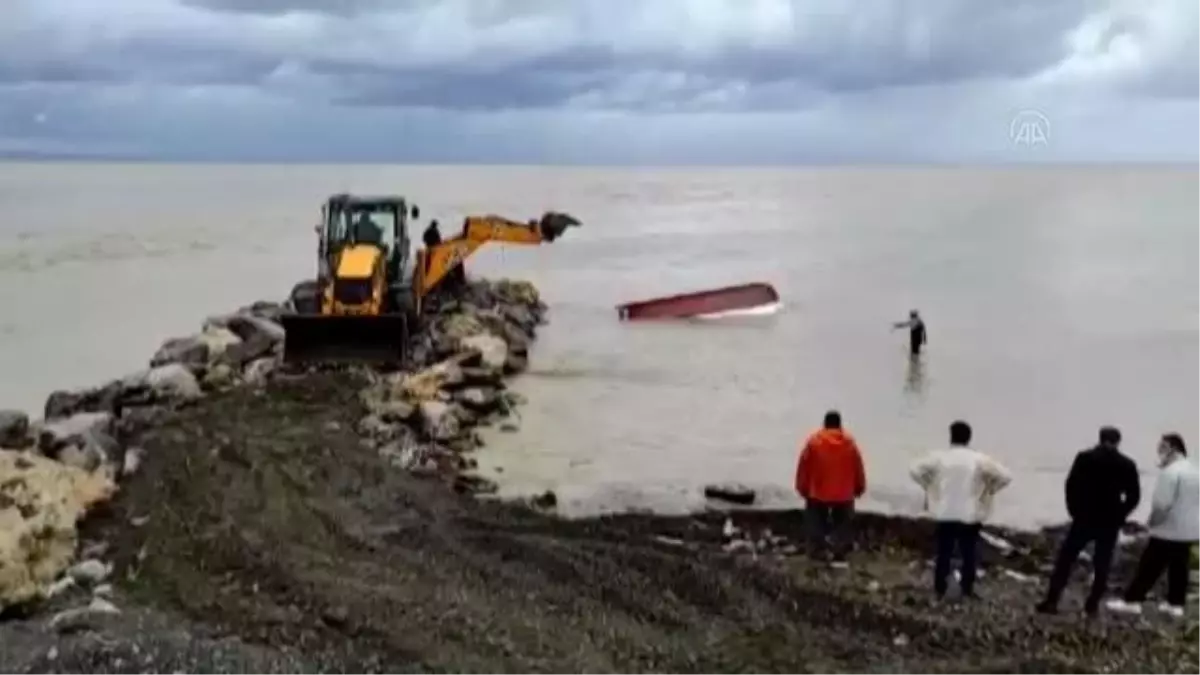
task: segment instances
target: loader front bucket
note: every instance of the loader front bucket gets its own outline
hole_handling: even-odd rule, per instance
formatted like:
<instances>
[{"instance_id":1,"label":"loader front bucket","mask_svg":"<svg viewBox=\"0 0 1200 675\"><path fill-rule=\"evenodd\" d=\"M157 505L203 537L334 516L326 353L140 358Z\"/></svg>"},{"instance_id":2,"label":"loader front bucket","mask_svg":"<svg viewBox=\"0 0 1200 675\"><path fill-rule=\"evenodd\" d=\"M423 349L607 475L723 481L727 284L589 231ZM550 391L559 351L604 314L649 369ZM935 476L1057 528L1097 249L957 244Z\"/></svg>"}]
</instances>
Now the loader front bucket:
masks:
<instances>
[{"instance_id":1,"label":"loader front bucket","mask_svg":"<svg viewBox=\"0 0 1200 675\"><path fill-rule=\"evenodd\" d=\"M334 316L310 314L285 314L281 320L285 330L284 361L291 363L352 363L399 364L404 360L408 336L408 322L405 314L390 314L371 316Z\"/></svg>"}]
</instances>

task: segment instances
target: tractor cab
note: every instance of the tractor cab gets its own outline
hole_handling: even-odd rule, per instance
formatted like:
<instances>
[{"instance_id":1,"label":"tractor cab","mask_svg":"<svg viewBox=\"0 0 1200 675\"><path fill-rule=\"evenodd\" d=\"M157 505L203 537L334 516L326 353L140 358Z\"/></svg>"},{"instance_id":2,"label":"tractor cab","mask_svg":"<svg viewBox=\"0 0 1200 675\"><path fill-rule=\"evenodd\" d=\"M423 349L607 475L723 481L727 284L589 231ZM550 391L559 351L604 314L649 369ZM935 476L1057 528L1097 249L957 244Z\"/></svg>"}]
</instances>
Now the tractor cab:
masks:
<instances>
[{"instance_id":1,"label":"tractor cab","mask_svg":"<svg viewBox=\"0 0 1200 675\"><path fill-rule=\"evenodd\" d=\"M401 279L408 260L411 244L407 225L410 217L415 221L419 216L419 209L415 205L409 206L403 197L366 197L341 194L330 197L322 209L322 222L317 227L320 240L320 278L329 279L336 268L338 256L346 249L367 245L379 248L385 258L389 280Z\"/></svg>"}]
</instances>

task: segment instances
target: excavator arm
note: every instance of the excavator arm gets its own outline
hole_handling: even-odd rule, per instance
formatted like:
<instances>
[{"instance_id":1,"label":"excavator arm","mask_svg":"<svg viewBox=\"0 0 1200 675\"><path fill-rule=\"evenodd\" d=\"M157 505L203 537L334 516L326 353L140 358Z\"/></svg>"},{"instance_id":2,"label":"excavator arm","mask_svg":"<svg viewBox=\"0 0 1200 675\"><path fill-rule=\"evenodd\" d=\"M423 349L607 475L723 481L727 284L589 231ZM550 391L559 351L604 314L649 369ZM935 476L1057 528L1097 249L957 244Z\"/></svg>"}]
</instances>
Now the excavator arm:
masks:
<instances>
[{"instance_id":1,"label":"excavator arm","mask_svg":"<svg viewBox=\"0 0 1200 675\"><path fill-rule=\"evenodd\" d=\"M489 242L496 242L523 245L538 245L552 242L564 233L569 227L581 225L580 221L565 213L547 212L540 219L523 223L507 219L496 215L468 216L459 235L443 242L429 250L421 250L417 257L415 290L419 298L423 298L457 266L461 264L480 247Z\"/></svg>"}]
</instances>

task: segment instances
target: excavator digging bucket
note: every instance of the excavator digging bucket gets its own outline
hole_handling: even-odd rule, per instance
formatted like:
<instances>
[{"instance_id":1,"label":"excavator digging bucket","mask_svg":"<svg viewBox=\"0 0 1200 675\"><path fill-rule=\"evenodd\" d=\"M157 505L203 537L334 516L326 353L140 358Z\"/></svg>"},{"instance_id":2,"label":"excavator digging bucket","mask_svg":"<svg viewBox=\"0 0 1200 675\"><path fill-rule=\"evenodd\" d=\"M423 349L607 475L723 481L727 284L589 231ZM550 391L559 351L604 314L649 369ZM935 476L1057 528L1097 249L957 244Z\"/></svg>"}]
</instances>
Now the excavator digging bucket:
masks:
<instances>
[{"instance_id":1,"label":"excavator digging bucket","mask_svg":"<svg viewBox=\"0 0 1200 675\"><path fill-rule=\"evenodd\" d=\"M546 212L539 221L538 226L543 239L548 242L552 242L563 234L568 228L581 226L581 222L569 214L558 212Z\"/></svg>"},{"instance_id":2,"label":"excavator digging bucket","mask_svg":"<svg viewBox=\"0 0 1200 675\"><path fill-rule=\"evenodd\" d=\"M365 316L340 316L293 314L282 316L282 324L285 330L284 361L290 363L353 363L395 365L402 363L406 355L409 328L406 314L396 314Z\"/></svg>"}]
</instances>

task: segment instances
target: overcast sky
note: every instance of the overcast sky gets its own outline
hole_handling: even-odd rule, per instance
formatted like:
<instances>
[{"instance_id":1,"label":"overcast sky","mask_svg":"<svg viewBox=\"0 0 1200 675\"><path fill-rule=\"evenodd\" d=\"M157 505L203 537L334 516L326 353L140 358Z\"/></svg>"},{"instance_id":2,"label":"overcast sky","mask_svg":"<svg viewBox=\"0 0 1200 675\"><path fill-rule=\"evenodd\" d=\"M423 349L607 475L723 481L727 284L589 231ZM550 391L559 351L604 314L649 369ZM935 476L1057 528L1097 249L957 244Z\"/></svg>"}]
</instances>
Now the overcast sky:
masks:
<instances>
[{"instance_id":1,"label":"overcast sky","mask_svg":"<svg viewBox=\"0 0 1200 675\"><path fill-rule=\"evenodd\" d=\"M1198 161L1200 110L1198 0L0 0L0 152L123 154L174 159L647 163L734 163L1064 161Z\"/></svg>"}]
</instances>

